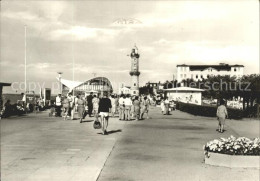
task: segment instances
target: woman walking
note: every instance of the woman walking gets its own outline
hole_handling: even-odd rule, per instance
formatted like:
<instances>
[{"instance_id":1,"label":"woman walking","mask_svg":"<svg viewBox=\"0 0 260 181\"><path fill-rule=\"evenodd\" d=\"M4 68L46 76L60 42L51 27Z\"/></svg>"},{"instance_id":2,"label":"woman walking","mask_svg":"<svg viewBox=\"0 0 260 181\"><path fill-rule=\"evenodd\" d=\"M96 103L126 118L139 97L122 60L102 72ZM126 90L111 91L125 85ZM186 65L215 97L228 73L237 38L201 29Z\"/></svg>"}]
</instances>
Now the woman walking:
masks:
<instances>
[{"instance_id":1,"label":"woman walking","mask_svg":"<svg viewBox=\"0 0 260 181\"><path fill-rule=\"evenodd\" d=\"M217 109L217 113L218 125L218 131L222 133L224 132L225 119L228 117L227 108L226 110L225 101L223 100L220 101L220 105Z\"/></svg>"},{"instance_id":2,"label":"woman walking","mask_svg":"<svg viewBox=\"0 0 260 181\"><path fill-rule=\"evenodd\" d=\"M149 111L149 101L146 96L145 96L142 101L141 104L141 110L140 119L143 119L144 114L146 113L147 115L147 119L149 119L148 113Z\"/></svg>"},{"instance_id":3,"label":"woman walking","mask_svg":"<svg viewBox=\"0 0 260 181\"><path fill-rule=\"evenodd\" d=\"M68 99L66 95L63 101L64 116L64 120L66 120L69 113L70 108L70 104Z\"/></svg>"},{"instance_id":4,"label":"woman walking","mask_svg":"<svg viewBox=\"0 0 260 181\"><path fill-rule=\"evenodd\" d=\"M77 105L77 109L80 120L80 123L82 123L82 120L84 115L82 114L84 114L85 106L85 102L82 95L79 95L79 96L76 103Z\"/></svg>"},{"instance_id":5,"label":"woman walking","mask_svg":"<svg viewBox=\"0 0 260 181\"><path fill-rule=\"evenodd\" d=\"M104 93L104 95L102 99L100 100L99 105L98 112L101 117L102 134L105 135L107 134L108 121L109 117L109 112L111 112L112 105L111 104L111 100L107 97L107 93Z\"/></svg>"},{"instance_id":6,"label":"woman walking","mask_svg":"<svg viewBox=\"0 0 260 181\"><path fill-rule=\"evenodd\" d=\"M135 120L139 120L140 112L140 102L138 96L136 96L134 102L133 100L134 114Z\"/></svg>"}]
</instances>

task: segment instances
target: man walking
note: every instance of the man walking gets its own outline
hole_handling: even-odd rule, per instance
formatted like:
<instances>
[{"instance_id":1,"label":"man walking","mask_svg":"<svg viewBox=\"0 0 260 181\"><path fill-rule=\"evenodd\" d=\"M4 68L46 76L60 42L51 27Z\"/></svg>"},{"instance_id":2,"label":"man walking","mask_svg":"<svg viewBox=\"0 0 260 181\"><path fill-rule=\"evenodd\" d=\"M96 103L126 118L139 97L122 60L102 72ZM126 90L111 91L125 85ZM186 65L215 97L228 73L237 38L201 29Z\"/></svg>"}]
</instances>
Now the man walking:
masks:
<instances>
[{"instance_id":1,"label":"man walking","mask_svg":"<svg viewBox=\"0 0 260 181\"><path fill-rule=\"evenodd\" d=\"M125 104L125 119L129 121L131 120L131 118L130 114L132 105L132 101L129 94L128 96L127 94L125 101L124 100Z\"/></svg>"},{"instance_id":2,"label":"man walking","mask_svg":"<svg viewBox=\"0 0 260 181\"><path fill-rule=\"evenodd\" d=\"M112 105L111 104L111 100L107 97L107 93L105 92L99 103L99 107L98 112L101 117L102 134L105 135L107 134L108 121L109 117L109 112L111 112Z\"/></svg>"},{"instance_id":3,"label":"man walking","mask_svg":"<svg viewBox=\"0 0 260 181\"><path fill-rule=\"evenodd\" d=\"M122 95L120 95L119 102L119 120L124 120L124 116L125 106L124 100L125 102L125 97L122 93Z\"/></svg>"},{"instance_id":4,"label":"man walking","mask_svg":"<svg viewBox=\"0 0 260 181\"><path fill-rule=\"evenodd\" d=\"M88 110L89 117L91 117L93 109L93 105L92 101L93 97L93 92L91 92L89 96L87 96Z\"/></svg>"},{"instance_id":5,"label":"man walking","mask_svg":"<svg viewBox=\"0 0 260 181\"><path fill-rule=\"evenodd\" d=\"M57 112L56 116L58 117L61 117L61 104L62 106L61 98L61 94L58 94L56 98L55 104L56 106L56 114Z\"/></svg>"}]
</instances>

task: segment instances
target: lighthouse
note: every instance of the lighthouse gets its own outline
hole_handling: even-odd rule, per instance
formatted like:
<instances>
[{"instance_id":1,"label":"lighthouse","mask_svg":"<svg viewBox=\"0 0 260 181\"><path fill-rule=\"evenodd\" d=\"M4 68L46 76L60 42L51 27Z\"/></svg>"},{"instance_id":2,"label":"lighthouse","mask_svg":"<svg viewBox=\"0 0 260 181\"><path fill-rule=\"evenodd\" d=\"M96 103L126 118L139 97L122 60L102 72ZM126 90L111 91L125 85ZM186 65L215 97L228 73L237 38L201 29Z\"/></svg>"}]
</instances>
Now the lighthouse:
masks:
<instances>
[{"instance_id":1,"label":"lighthouse","mask_svg":"<svg viewBox=\"0 0 260 181\"><path fill-rule=\"evenodd\" d=\"M139 59L140 55L139 55L137 46L135 45L130 55L131 59L131 69L130 73L131 79L131 95L139 95L139 74L140 76L139 68Z\"/></svg>"}]
</instances>

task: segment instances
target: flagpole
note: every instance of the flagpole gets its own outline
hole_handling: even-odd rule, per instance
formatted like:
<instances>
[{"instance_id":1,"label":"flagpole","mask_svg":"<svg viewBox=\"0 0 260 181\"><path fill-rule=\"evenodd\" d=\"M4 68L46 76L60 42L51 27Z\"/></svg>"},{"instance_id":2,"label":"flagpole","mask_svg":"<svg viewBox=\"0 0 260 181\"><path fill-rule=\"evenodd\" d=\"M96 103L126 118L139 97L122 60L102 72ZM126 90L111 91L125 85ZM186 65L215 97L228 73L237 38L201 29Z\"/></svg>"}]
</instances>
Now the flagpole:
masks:
<instances>
[{"instance_id":1,"label":"flagpole","mask_svg":"<svg viewBox=\"0 0 260 181\"><path fill-rule=\"evenodd\" d=\"M72 40L72 54L73 68L73 83L75 80L74 65L75 60L74 53L74 34L71 36L73 37ZM72 22L74 26L74 3L73 4L72 16L72 20L73 22ZM73 97L74 95L75 88L72 89L73 93Z\"/></svg>"},{"instance_id":2,"label":"flagpole","mask_svg":"<svg viewBox=\"0 0 260 181\"><path fill-rule=\"evenodd\" d=\"M25 60L24 65L25 69L24 70L25 86L25 94L24 92L25 98L25 106L26 104L26 98L27 84L27 68L26 70L27 64L27 41L26 43L27 39L27 27L28 26L24 25L25 37L25 41L23 42L25 42L24 46L25 50L25 53L24 62Z\"/></svg>"}]
</instances>

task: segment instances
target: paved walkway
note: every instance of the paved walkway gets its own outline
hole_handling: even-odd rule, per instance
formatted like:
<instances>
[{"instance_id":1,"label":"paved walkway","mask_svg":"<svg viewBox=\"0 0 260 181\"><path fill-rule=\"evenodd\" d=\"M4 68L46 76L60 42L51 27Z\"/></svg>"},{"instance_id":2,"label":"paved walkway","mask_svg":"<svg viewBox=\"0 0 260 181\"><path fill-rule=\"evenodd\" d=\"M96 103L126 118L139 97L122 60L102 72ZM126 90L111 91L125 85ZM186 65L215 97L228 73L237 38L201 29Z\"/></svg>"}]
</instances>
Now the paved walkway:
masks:
<instances>
[{"instance_id":1,"label":"paved walkway","mask_svg":"<svg viewBox=\"0 0 260 181\"><path fill-rule=\"evenodd\" d=\"M221 136L226 137L232 135L236 136L259 137L259 121L243 121L227 120L227 131L222 134L216 132L217 123L215 118L208 118L190 115L179 111L174 111L172 115L168 116L160 114L159 108L152 108L151 113L152 119L140 121L120 121L114 117L110 119L109 129L110 134L106 136L100 134L100 130L93 129L93 121L88 118L85 123L80 124L78 120L67 120L65 121L60 118L49 118L47 112L36 114L30 114L25 116L1 120L1 171L2 181L93 181L116 180L120 181L133 180L154 181L163 180L167 181L176 180L228 180L259 181L259 170L253 169L232 169L221 167L208 166L203 163L204 157L202 147L206 142Z\"/></svg>"},{"instance_id":2,"label":"paved walkway","mask_svg":"<svg viewBox=\"0 0 260 181\"><path fill-rule=\"evenodd\" d=\"M259 122L252 121L247 122L228 120L226 130L223 134L216 132L217 124L216 118L210 118L190 115L179 111L174 111L171 116L161 115L159 108L154 108L151 112L152 119L150 119L126 125L124 131L117 142L112 153L108 159L98 181L109 181L113 180L120 181L124 180L135 181L170 181L174 180L179 181L230 181L259 181L260 173L258 169L233 169L222 167L211 166L204 163L203 146L207 141L221 137L227 137L231 135L240 136L259 137Z\"/></svg>"},{"instance_id":3,"label":"paved walkway","mask_svg":"<svg viewBox=\"0 0 260 181\"><path fill-rule=\"evenodd\" d=\"M30 114L22 117L3 119L1 121L1 173L2 181L77 181L93 181L97 179L104 165L107 158L110 154L116 141L118 135L123 129L125 122L120 122L114 118L110 118L109 135L105 136L100 134L100 130L93 129L93 121L88 118L86 122L80 124L78 120L67 120L65 121L61 118L48 117L48 112L37 114Z\"/></svg>"}]
</instances>

